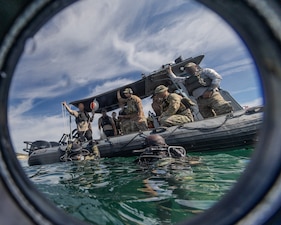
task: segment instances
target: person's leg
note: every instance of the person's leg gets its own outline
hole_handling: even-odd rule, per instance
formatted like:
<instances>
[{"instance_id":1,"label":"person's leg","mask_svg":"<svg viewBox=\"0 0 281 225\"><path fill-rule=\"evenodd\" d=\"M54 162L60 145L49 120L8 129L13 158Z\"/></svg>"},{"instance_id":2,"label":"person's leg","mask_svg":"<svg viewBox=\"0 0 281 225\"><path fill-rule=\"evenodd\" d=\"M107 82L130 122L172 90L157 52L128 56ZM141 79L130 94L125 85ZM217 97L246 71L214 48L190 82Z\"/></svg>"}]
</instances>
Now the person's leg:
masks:
<instances>
[{"instance_id":1,"label":"person's leg","mask_svg":"<svg viewBox=\"0 0 281 225\"><path fill-rule=\"evenodd\" d=\"M139 124L139 122L135 120L130 120L130 123L131 127L130 125L131 131L132 132L139 132L138 122Z\"/></svg>"},{"instance_id":2,"label":"person's leg","mask_svg":"<svg viewBox=\"0 0 281 225\"><path fill-rule=\"evenodd\" d=\"M230 102L224 100L224 99L218 91L214 92L210 99L210 104L212 108L215 112L217 116L220 115L229 113L234 110L233 109Z\"/></svg>"},{"instance_id":3,"label":"person's leg","mask_svg":"<svg viewBox=\"0 0 281 225\"><path fill-rule=\"evenodd\" d=\"M148 129L147 122L143 120L141 121L136 122L136 125L138 129L138 131L146 131Z\"/></svg>"},{"instance_id":4,"label":"person's leg","mask_svg":"<svg viewBox=\"0 0 281 225\"><path fill-rule=\"evenodd\" d=\"M85 138L89 141L93 140L92 139L92 130L88 129L85 133Z\"/></svg>"},{"instance_id":5,"label":"person's leg","mask_svg":"<svg viewBox=\"0 0 281 225\"><path fill-rule=\"evenodd\" d=\"M131 128L130 121L128 120L122 120L121 125L122 133L125 135L130 133Z\"/></svg>"},{"instance_id":6,"label":"person's leg","mask_svg":"<svg viewBox=\"0 0 281 225\"><path fill-rule=\"evenodd\" d=\"M172 126L181 125L185 123L192 122L192 120L186 116L182 115L171 115L173 116L163 117L161 118L160 121L161 126L165 126L168 127Z\"/></svg>"},{"instance_id":7,"label":"person's leg","mask_svg":"<svg viewBox=\"0 0 281 225\"><path fill-rule=\"evenodd\" d=\"M78 133L77 131L78 136L78 140L81 142L84 142L85 140L84 132L83 131L79 131Z\"/></svg>"},{"instance_id":8,"label":"person's leg","mask_svg":"<svg viewBox=\"0 0 281 225\"><path fill-rule=\"evenodd\" d=\"M114 130L108 130L108 134L107 137L113 137L114 135Z\"/></svg>"},{"instance_id":9,"label":"person's leg","mask_svg":"<svg viewBox=\"0 0 281 225\"><path fill-rule=\"evenodd\" d=\"M102 132L104 133L106 137L109 137L110 133L109 132L111 131L107 130Z\"/></svg>"},{"instance_id":10,"label":"person's leg","mask_svg":"<svg viewBox=\"0 0 281 225\"><path fill-rule=\"evenodd\" d=\"M215 114L211 107L210 106L210 99L205 99L201 98L197 100L197 104L198 104L199 111L201 114L203 118L205 118L214 117L215 115Z\"/></svg>"},{"instance_id":11,"label":"person's leg","mask_svg":"<svg viewBox=\"0 0 281 225\"><path fill-rule=\"evenodd\" d=\"M194 117L190 109L188 109L183 113L181 114L185 115L189 118L189 122L194 122Z\"/></svg>"}]
</instances>

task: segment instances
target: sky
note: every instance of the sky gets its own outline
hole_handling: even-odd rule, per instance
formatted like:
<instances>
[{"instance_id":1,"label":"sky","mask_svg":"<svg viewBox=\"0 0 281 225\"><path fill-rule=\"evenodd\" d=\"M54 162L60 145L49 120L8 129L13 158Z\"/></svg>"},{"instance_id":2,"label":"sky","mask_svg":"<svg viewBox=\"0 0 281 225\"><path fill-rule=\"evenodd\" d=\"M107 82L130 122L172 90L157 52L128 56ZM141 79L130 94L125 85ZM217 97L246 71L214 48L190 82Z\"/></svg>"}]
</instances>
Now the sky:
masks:
<instances>
[{"instance_id":1,"label":"sky","mask_svg":"<svg viewBox=\"0 0 281 225\"><path fill-rule=\"evenodd\" d=\"M33 38L26 41L25 48L16 69L10 91L8 116L10 132L14 146L17 152L21 152L24 147L23 141L47 140L52 141L58 141L63 133L69 133L69 116L62 111L61 101L69 102L88 97L128 84L141 78L142 73L148 74L153 71L159 69L161 65L173 62L179 56L185 58L197 56L204 53L205 57L200 65L204 68L213 68L223 77L221 88L229 91L242 106L253 106L262 104L262 91L255 64L246 47L233 29L214 13L202 5L190 0L164 0L144 0L132 1L128 0L86 0L75 3L55 16L36 33ZM96 114L93 124L94 129L93 138L99 138L99 133L97 129L97 119L100 115ZM145 111L151 110L150 106L151 102L147 99L143 102ZM71 127L75 128L74 119Z\"/></svg>"}]
</instances>

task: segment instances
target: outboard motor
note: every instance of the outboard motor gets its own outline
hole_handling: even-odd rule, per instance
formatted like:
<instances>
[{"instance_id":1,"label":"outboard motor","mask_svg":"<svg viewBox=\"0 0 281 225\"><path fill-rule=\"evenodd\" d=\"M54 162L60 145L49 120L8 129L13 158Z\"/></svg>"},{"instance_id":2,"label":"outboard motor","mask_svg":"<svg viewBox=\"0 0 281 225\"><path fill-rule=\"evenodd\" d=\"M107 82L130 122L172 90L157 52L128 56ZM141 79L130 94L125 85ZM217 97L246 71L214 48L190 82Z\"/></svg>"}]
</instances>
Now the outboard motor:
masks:
<instances>
[{"instance_id":1,"label":"outboard motor","mask_svg":"<svg viewBox=\"0 0 281 225\"><path fill-rule=\"evenodd\" d=\"M52 146L50 142L42 140L37 140L39 141L32 142L28 153L29 153L29 155L33 152L37 150L42 149L51 148Z\"/></svg>"}]
</instances>

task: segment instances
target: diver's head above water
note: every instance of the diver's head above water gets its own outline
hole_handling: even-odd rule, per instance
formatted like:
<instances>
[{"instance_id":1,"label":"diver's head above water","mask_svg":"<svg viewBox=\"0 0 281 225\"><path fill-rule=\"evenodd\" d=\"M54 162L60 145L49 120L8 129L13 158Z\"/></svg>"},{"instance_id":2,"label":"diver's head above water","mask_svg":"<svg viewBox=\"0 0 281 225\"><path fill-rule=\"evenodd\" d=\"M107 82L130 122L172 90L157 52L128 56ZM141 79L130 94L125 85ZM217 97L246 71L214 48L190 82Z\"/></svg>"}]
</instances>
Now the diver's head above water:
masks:
<instances>
[{"instance_id":1,"label":"diver's head above water","mask_svg":"<svg viewBox=\"0 0 281 225\"><path fill-rule=\"evenodd\" d=\"M161 136L157 134L153 134L148 136L147 136L145 141L146 143L146 145L147 147L152 146L167 146L165 139Z\"/></svg>"}]
</instances>

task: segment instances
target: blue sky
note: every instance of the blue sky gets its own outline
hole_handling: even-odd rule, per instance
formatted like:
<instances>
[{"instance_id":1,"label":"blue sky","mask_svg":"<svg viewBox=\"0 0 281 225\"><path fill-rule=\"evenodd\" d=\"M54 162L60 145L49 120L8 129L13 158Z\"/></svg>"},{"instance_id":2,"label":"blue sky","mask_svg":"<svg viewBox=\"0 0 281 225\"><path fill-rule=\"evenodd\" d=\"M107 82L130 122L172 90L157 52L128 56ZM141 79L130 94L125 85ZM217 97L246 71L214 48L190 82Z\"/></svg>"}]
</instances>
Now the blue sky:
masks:
<instances>
[{"instance_id":1,"label":"blue sky","mask_svg":"<svg viewBox=\"0 0 281 225\"><path fill-rule=\"evenodd\" d=\"M243 105L253 106L261 104L262 100L261 90L255 66L252 59L243 43L231 28L215 14L203 6L193 1L175 0L140 0L136 1L126 0L84 0L74 4L57 15L50 21L31 39L26 42L25 50L17 67L10 91L9 120L10 131L16 149L19 153L23 147L23 141L28 140L32 141L37 139L58 140L63 133L68 131L66 118L63 118L61 104L64 100L68 102L106 91L131 82L140 78L142 73L148 73L158 69L164 64L171 62L180 55L184 58L192 57L202 54L206 55L200 66L213 68L223 76L221 87L227 90ZM150 103L147 99L143 104L146 111L150 110ZM99 138L99 132L95 129L93 138ZM96 119L92 127L96 127Z\"/></svg>"}]
</instances>

